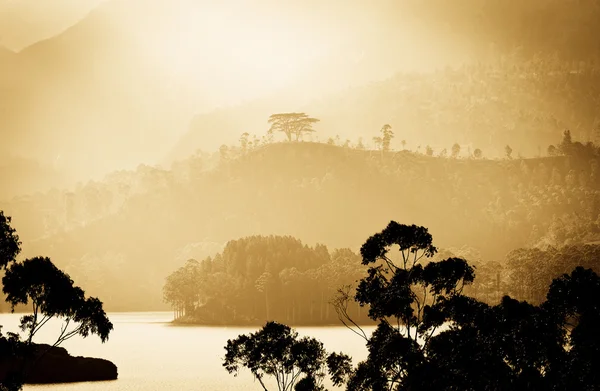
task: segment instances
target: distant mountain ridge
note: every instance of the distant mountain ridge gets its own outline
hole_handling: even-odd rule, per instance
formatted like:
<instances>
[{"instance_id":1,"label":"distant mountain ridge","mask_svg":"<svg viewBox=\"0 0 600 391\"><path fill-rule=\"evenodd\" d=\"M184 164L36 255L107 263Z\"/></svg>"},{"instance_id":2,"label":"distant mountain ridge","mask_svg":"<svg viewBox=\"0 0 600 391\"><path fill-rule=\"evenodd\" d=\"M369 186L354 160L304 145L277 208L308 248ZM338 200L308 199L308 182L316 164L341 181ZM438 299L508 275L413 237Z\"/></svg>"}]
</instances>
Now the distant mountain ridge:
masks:
<instances>
[{"instance_id":1,"label":"distant mountain ridge","mask_svg":"<svg viewBox=\"0 0 600 391\"><path fill-rule=\"evenodd\" d=\"M95 7L104 0L54 0L50 2L42 2L34 0L0 0L0 46L4 46L14 52L18 52L30 45L43 39L48 39L60 33L83 18Z\"/></svg>"}]
</instances>

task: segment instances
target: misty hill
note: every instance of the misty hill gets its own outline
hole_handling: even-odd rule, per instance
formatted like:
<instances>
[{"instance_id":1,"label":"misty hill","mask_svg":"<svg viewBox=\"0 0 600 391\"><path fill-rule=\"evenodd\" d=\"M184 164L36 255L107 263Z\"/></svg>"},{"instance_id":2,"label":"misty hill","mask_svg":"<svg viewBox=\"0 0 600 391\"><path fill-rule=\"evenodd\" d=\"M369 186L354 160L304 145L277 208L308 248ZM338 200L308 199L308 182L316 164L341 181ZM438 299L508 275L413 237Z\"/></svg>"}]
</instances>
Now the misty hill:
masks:
<instances>
[{"instance_id":1,"label":"misty hill","mask_svg":"<svg viewBox=\"0 0 600 391\"><path fill-rule=\"evenodd\" d=\"M420 0L388 1L382 0L369 3L368 11L377 16L377 39L372 39L366 47L385 47L386 52L393 53L407 61L414 58L422 60L410 69L425 74L405 74L407 70L385 80L343 91L334 95L314 94L306 104L287 102L280 96L246 105L196 116L189 129L169 155L167 160L189 155L198 149L207 150L216 149L220 143L232 143L244 131L261 135L267 129L266 118L276 111L305 111L321 119L325 139L339 134L354 139L361 137L368 141L383 123L388 123L402 131L402 137L413 147L439 144L442 149L455 142L485 149L489 156L502 156L504 145L518 146L517 152L527 156L539 155L538 147L545 148L555 133L569 127L579 139L599 141L589 136L600 123L596 109L600 101L598 70L600 28L594 21L600 18L600 9L596 0L570 1L528 0L510 3L503 0L462 0L455 2L440 0ZM407 33L400 28L407 22L398 20L399 15L413 22L417 20L426 27L410 34L414 45L409 48L396 40ZM445 61L425 60L421 54L437 42L436 51L441 47L455 51L455 56L444 55ZM384 63L401 64L397 58L385 58L378 51L366 53L365 57ZM454 72L431 72L455 64L467 64ZM340 60L337 70L343 73L353 62ZM213 137L214 129L219 129L219 138Z\"/></svg>"},{"instance_id":2,"label":"misty hill","mask_svg":"<svg viewBox=\"0 0 600 391\"><path fill-rule=\"evenodd\" d=\"M112 168L146 160L156 152L156 143L164 141L166 115L173 106L161 110L161 103L167 106L165 81L152 63L145 58L139 44L130 34L126 34L116 19L121 13L120 8L106 4L93 11L84 19L57 36L33 44L16 55L10 69L5 70L11 77L15 94L0 121L6 141L1 147L28 157L34 157L45 164L59 160L61 167L73 175L96 175ZM80 171L73 170L73 166L79 166ZM175 125L171 117L168 123Z\"/></svg>"},{"instance_id":3,"label":"misty hill","mask_svg":"<svg viewBox=\"0 0 600 391\"><path fill-rule=\"evenodd\" d=\"M424 59L444 63L451 52L441 40L426 51L423 59L407 61L403 56L374 43L386 34L396 36L398 45L405 51L414 49L404 30L427 31L403 15L401 24L373 29L369 28L384 9L379 6L366 13L362 2L339 2L325 8L316 2L281 3L265 0L249 4L233 0L222 2L179 0L174 2L127 0L109 0L103 2L75 24L25 48L17 54L0 53L0 86L3 92L0 102L0 126L3 136L1 151L55 165L72 179L96 178L110 171L158 161L185 130L194 114L241 101L255 99L265 94L284 90L288 99L296 103L326 92L384 77L400 68L421 65ZM50 23L56 29L91 5L82 3L67 12L53 11L63 21ZM212 137L220 143L228 141L216 132Z\"/></svg>"},{"instance_id":4,"label":"misty hill","mask_svg":"<svg viewBox=\"0 0 600 391\"><path fill-rule=\"evenodd\" d=\"M40 2L36 0L0 0L0 44L16 52L36 42L58 34L80 20L93 8L104 0L55 0L51 2Z\"/></svg>"},{"instance_id":5,"label":"misty hill","mask_svg":"<svg viewBox=\"0 0 600 391\"><path fill-rule=\"evenodd\" d=\"M65 187L67 184L62 175L50 166L42 166L36 160L10 156L2 156L0 159L0 178L2 178L2 187L0 187L0 199L10 199L16 194L31 194L37 192L45 192L50 188L54 186L60 186Z\"/></svg>"},{"instance_id":6,"label":"misty hill","mask_svg":"<svg viewBox=\"0 0 600 391\"><path fill-rule=\"evenodd\" d=\"M408 151L383 153L316 143L274 143L243 152L240 148L224 148L219 155L195 157L179 162L170 171L142 166L134 172L116 173L104 182L92 182L71 192L53 191L43 196L23 197L2 205L3 210L14 217L14 226L22 237L25 256L47 254L92 293L106 298L108 309L151 309L162 306L160 287L165 276L189 258L201 259L218 251L231 239L254 235L290 235L308 244L323 243L331 248L357 248L369 235L392 218L403 222L427 225L441 247L473 246L486 259L501 259L512 249L530 246L554 246L598 240L600 234L597 150L583 157L561 156L531 159L493 160L430 157Z\"/></svg>"},{"instance_id":7,"label":"misty hill","mask_svg":"<svg viewBox=\"0 0 600 391\"><path fill-rule=\"evenodd\" d=\"M483 149L486 156L500 157L504 155L504 146L509 145L515 149L515 155L539 156L566 127L579 139L600 141L600 118L596 109L600 103L600 68L592 64L548 63L541 59L536 60L463 66L459 68L427 73L401 73L386 80L351 89L315 100L297 109L279 98L259 101L227 110L221 110L195 117L187 134L183 136L168 158L187 156L207 146L217 149L214 128L229 143L235 142L242 131L261 136L268 130L267 118L273 113L297 110L306 112L321 120L317 127L320 140L343 135L355 142L360 137L368 144L384 123L390 124L396 133L395 148L401 149L400 141L405 140L410 148L423 150L428 143L438 151L455 143Z\"/></svg>"},{"instance_id":8,"label":"misty hill","mask_svg":"<svg viewBox=\"0 0 600 391\"><path fill-rule=\"evenodd\" d=\"M407 98L396 99L396 84L389 93L375 92L369 88L342 94L352 102L340 103L340 97L324 98L341 89L387 78L397 71L426 71L471 60L486 59L482 52L496 36L467 34L460 26L471 26L480 13L487 17L499 15L498 4L473 0L463 0L461 8L469 8L469 12L453 12L442 24L437 9L448 9L435 1L425 2L380 0L376 2L346 1L328 2L328 7L316 1L282 3L269 0L248 3L236 1L220 2L181 0L172 2L129 0L107 0L70 28L67 24L91 4L63 2L74 6L67 12L48 13L49 20L62 14L60 22L52 22L53 30L65 25L66 31L31 45L16 55L0 53L1 106L0 127L3 137L0 152L36 160L62 170L71 180L98 177L113 170L157 162L187 129L194 114L277 94L261 112L260 119L285 103L285 111L306 106L313 115L322 117L326 132L366 137L383 122L406 128L409 144L430 142L426 131L424 141L409 139L434 122L434 126L445 126L444 132L431 131L436 137L448 133L448 142L483 144L461 130L465 123L456 123L446 112L457 112L461 118L470 102L456 102L461 107L441 107L447 117L418 112L432 99L453 101L450 87L417 100L425 103L405 109L420 120L388 105L403 105ZM194 121L193 132L210 133L208 137L186 136L170 158L186 157L197 149L212 150L220 144L229 143L247 127L258 133L265 125L250 118L240 126L202 117ZM566 16L560 28L580 37L595 27L578 21L594 16L593 2L582 2L579 7L564 8L554 1L545 12L557 6ZM523 34L552 37L551 22L521 24L543 2L530 0L507 8ZM577 126L588 129L589 115L575 112L578 123L559 111L559 128L565 123L582 139ZM533 118L544 117L553 107L536 107L545 94L532 94ZM557 91L556 108L572 93L571 89ZM519 142L527 156L549 137L536 144ZM502 104L481 107L481 115L504 109ZM576 59L590 60L595 54L591 43L581 44L590 57ZM507 55L509 44L491 54L494 59ZM568 61L576 58L559 48L559 60ZM243 112L223 110L224 116L235 115L243 123ZM513 118L515 102L502 98ZM475 95L499 95L493 87ZM510 121L495 121L498 125L512 128ZM584 86L598 85L584 79ZM369 114L367 107L381 108ZM541 59L553 58L545 51ZM492 156L492 149L479 144ZM502 137L491 143L504 144ZM367 92L374 94L370 99L362 95ZM472 121L477 129L485 125ZM394 50L389 49L388 42L394 42ZM529 126L513 131L523 133Z\"/></svg>"}]
</instances>

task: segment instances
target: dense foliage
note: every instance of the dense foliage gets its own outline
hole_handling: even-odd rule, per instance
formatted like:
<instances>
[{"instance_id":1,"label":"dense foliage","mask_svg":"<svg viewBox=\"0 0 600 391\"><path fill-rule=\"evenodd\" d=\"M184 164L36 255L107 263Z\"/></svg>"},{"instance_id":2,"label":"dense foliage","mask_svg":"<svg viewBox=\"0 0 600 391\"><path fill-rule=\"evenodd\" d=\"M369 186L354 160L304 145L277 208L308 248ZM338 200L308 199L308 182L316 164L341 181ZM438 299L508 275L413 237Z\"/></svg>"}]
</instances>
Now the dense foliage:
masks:
<instances>
[{"instance_id":1,"label":"dense foliage","mask_svg":"<svg viewBox=\"0 0 600 391\"><path fill-rule=\"evenodd\" d=\"M423 227L402 225L392 221L384 230L368 238L361 248L362 264L368 266L367 275L360 280L353 299L368 309L369 317L378 324L373 333L368 334L347 315L344 323L367 341L368 357L353 368L349 356L335 355L327 361L334 385L345 384L348 391L419 390L543 390L595 389L600 381L600 342L596 327L600 319L600 277L590 269L579 266L553 280L542 303L536 305L504 296L499 304L491 306L463 294L463 288L474 281L474 268L463 259L452 257L437 261L433 260L437 250L427 229ZM244 335L227 343L225 365L230 372L235 372L239 365L247 366L259 380L265 374L273 374L272 365L283 369L291 351L285 347L294 345L261 335L276 326L268 323L263 329L249 337ZM324 368L323 353L314 365ZM337 306L353 298L343 294ZM280 328L290 331L284 325L276 325Z\"/></svg>"},{"instance_id":2,"label":"dense foliage","mask_svg":"<svg viewBox=\"0 0 600 391\"><path fill-rule=\"evenodd\" d=\"M188 260L185 265L168 276L163 289L164 299L175 308L177 317L185 316L182 320L203 323L263 323L263 319L298 324L332 324L337 322L337 314L330 305L330 301L338 288L353 283L364 273L364 269L356 266L358 255L348 249L337 249L330 252L323 244L312 247L303 244L297 239L287 236L252 236L228 242L223 251L201 261ZM365 314L355 305L351 310L355 316L365 320Z\"/></svg>"},{"instance_id":3,"label":"dense foliage","mask_svg":"<svg viewBox=\"0 0 600 391\"><path fill-rule=\"evenodd\" d=\"M504 294L508 294L515 298L535 304L539 304L545 300L548 286L556 277L568 273L578 266L593 270L600 274L600 244L586 244L584 245L570 245L558 248L550 248L543 250L536 248L523 248L514 250L508 253L503 263L493 262L476 262L478 277L473 285L467 289L467 293L489 303L497 302Z\"/></svg>"},{"instance_id":4,"label":"dense foliage","mask_svg":"<svg viewBox=\"0 0 600 391\"><path fill-rule=\"evenodd\" d=\"M279 391L324 391L323 382L328 366L336 365L336 370L332 373L333 377L341 372L337 368L344 368L343 363L348 361L348 357L337 353L327 354L321 342L313 338L307 337L299 338L298 333L286 325L275 322L267 322L263 328L256 332L248 335L242 335L232 340L228 340L223 365L229 373L237 375L241 366L249 369L265 391L268 391L266 375L274 378Z\"/></svg>"},{"instance_id":5,"label":"dense foliage","mask_svg":"<svg viewBox=\"0 0 600 391\"><path fill-rule=\"evenodd\" d=\"M5 269L10 263L15 261L17 256L21 250L21 243L15 229L11 227L11 216L5 216L3 211L0 210L0 267Z\"/></svg>"}]
</instances>

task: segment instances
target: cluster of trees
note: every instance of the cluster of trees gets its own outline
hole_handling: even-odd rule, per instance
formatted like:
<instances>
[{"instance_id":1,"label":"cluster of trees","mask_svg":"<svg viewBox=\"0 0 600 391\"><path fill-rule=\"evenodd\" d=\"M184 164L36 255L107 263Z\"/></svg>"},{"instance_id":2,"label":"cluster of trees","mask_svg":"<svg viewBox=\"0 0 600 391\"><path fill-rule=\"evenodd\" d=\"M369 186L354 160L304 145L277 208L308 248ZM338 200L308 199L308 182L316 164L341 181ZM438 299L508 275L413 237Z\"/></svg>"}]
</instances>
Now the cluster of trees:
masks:
<instances>
[{"instance_id":1,"label":"cluster of trees","mask_svg":"<svg viewBox=\"0 0 600 391\"><path fill-rule=\"evenodd\" d=\"M578 266L591 269L596 271L600 270L600 244L585 244L581 245L570 245L559 248L550 248L543 250L536 248L527 248L517 249L509 252L503 262L473 262L477 267L478 277L472 285L466 291L470 295L488 303L494 303L505 294L535 304L543 302L546 296L547 288L555 277L569 272Z\"/></svg>"},{"instance_id":2,"label":"cluster of trees","mask_svg":"<svg viewBox=\"0 0 600 391\"><path fill-rule=\"evenodd\" d=\"M13 311L17 305L31 306L31 313L21 317L20 328L24 335L10 332L5 336L0 333L0 360L5 364L21 363L11 370L3 370L6 376L0 379L0 391L19 391L27 378L29 371L35 370L35 364L54 347L75 336L85 337L95 334L105 343L113 327L104 311L102 302L94 297L87 297L82 289L74 284L73 280L65 273L55 266L49 258L43 257L30 258L20 261L16 259L21 250L21 243L16 231L11 225L11 219L0 210L0 267L4 272L2 279L2 290ZM38 352L34 344L34 337L45 324L53 318L60 319L62 323L59 334L54 343L43 352Z\"/></svg>"},{"instance_id":3,"label":"cluster of trees","mask_svg":"<svg viewBox=\"0 0 600 391\"><path fill-rule=\"evenodd\" d=\"M444 390L462 389L485 390L544 390L595 389L600 381L600 339L596 330L600 317L600 277L590 269L580 267L553 280L542 304L536 305L504 296L499 304L491 306L463 294L464 287L472 283L475 276L474 268L464 259L453 257L428 263L437 251L428 230L423 227L402 225L392 221L384 230L370 237L361 247L362 265L368 267L367 274L360 281L354 295L342 295L337 306L352 300L368 308L369 317L378 324L373 333L368 334L347 316L345 324L366 341L368 357L354 366L350 357L343 354L333 353L328 356L318 341L307 337L301 340L285 326L269 322L258 332L228 341L223 365L231 373L236 373L242 367L248 368L266 391L265 375L274 377L279 390L325 390L322 379L328 369L333 385L345 384L348 391L371 390Z\"/></svg>"},{"instance_id":4,"label":"cluster of trees","mask_svg":"<svg viewBox=\"0 0 600 391\"><path fill-rule=\"evenodd\" d=\"M205 323L237 324L261 322L261 319L270 319L293 324L331 324L337 322L338 316L330 305L331 296L342 286L353 284L365 271L356 266L359 256L349 249L337 249L330 252L325 245L308 246L291 236L252 236L228 242L222 252L199 262L193 259L188 260L185 265L168 276L163 289L164 300L175 309L175 316L182 321ZM367 314L355 305L350 311L364 321Z\"/></svg>"},{"instance_id":5,"label":"cluster of trees","mask_svg":"<svg viewBox=\"0 0 600 391\"><path fill-rule=\"evenodd\" d=\"M182 322L238 324L259 322L264 318L295 325L306 324L333 324L339 321L339 305L336 312L331 305L339 299L339 293L349 293L356 283L366 272L366 268L359 265L360 255L347 248L330 251L323 245L308 247L293 237L254 236L228 242L223 252L199 261L191 259L167 277L163 290L163 299L175 310L175 318ZM465 294L487 304L498 304L505 295L534 304L543 302L549 285L555 277L567 273L579 266L600 271L600 244L581 244L543 250L538 248L522 248L511 251L500 261L482 261L481 255L469 248L441 250L430 259L434 261L451 258L465 258L477 269L477 278L464 289ZM346 309L359 323L370 323L366 313L352 301Z\"/></svg>"}]
</instances>

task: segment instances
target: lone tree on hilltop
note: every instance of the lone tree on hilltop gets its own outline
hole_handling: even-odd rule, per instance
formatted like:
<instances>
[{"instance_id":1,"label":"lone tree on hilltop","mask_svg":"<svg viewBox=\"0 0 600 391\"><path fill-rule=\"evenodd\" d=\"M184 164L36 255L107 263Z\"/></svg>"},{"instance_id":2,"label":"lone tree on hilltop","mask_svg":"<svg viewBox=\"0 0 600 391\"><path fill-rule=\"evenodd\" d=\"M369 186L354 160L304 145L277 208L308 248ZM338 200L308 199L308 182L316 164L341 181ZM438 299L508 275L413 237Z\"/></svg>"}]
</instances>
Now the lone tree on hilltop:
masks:
<instances>
[{"instance_id":1,"label":"lone tree on hilltop","mask_svg":"<svg viewBox=\"0 0 600 391\"><path fill-rule=\"evenodd\" d=\"M304 133L308 133L316 131L312 127L313 124L321 120L310 117L305 113L280 113L278 114L274 114L270 116L268 122L271 126L267 134L272 134L276 131L284 132L287 137L288 141L292 141L292 136L295 136L295 141L299 141L302 137Z\"/></svg>"}]
</instances>

